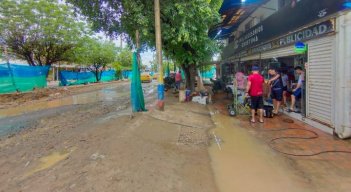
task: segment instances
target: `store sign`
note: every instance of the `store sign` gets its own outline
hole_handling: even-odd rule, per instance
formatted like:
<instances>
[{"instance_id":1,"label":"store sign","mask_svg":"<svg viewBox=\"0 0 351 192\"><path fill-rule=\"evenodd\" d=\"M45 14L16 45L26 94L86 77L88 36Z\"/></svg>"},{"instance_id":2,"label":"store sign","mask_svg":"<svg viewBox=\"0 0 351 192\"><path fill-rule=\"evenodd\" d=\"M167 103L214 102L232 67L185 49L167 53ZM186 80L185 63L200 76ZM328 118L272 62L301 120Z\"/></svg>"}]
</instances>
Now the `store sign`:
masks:
<instances>
[{"instance_id":1,"label":"store sign","mask_svg":"<svg viewBox=\"0 0 351 192\"><path fill-rule=\"evenodd\" d=\"M294 48L295 53L297 53L301 54L306 52L307 50L307 45L302 42L298 41L300 42L296 42Z\"/></svg>"},{"instance_id":2,"label":"store sign","mask_svg":"<svg viewBox=\"0 0 351 192\"><path fill-rule=\"evenodd\" d=\"M263 44L243 51L237 52L236 57L244 57L248 55L262 52L267 51L289 45L296 44L297 42L301 42L305 41L325 35L335 31L335 19L331 19L315 25L302 29L292 33L273 40L269 42Z\"/></svg>"},{"instance_id":3,"label":"store sign","mask_svg":"<svg viewBox=\"0 0 351 192\"><path fill-rule=\"evenodd\" d=\"M286 45L300 41L301 41L314 38L325 34L331 32L333 32L335 28L333 23L332 20L328 20L328 21L315 25L291 34L292 35L288 35L282 38L280 38L279 43L281 45Z\"/></svg>"},{"instance_id":4,"label":"store sign","mask_svg":"<svg viewBox=\"0 0 351 192\"><path fill-rule=\"evenodd\" d=\"M264 44L267 42L289 33L318 20L329 17L333 14L346 9L344 5L345 0L302 0L297 2L294 6L288 6L280 10L249 30L229 45L231 55L235 54L236 55L251 48L259 45L260 47L254 48L253 52L259 52L263 50L270 49L280 46L286 45L307 39L310 39L327 33L334 29L333 24L329 21L318 24L283 37L277 42Z\"/></svg>"},{"instance_id":5,"label":"store sign","mask_svg":"<svg viewBox=\"0 0 351 192\"><path fill-rule=\"evenodd\" d=\"M245 35L244 35L237 40L236 43L235 49L241 48L245 48L246 47L254 44L259 41L258 34L261 34L259 33L263 32L263 25L260 25L249 32Z\"/></svg>"}]
</instances>

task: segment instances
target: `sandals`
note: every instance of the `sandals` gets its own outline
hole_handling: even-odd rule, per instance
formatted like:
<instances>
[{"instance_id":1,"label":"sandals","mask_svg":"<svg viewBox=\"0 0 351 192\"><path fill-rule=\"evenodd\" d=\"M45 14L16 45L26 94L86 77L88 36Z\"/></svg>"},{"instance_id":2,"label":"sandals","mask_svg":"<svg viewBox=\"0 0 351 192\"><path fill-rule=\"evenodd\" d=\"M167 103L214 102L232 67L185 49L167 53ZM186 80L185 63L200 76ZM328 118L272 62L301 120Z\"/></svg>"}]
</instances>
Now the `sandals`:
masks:
<instances>
[{"instance_id":1,"label":"sandals","mask_svg":"<svg viewBox=\"0 0 351 192\"><path fill-rule=\"evenodd\" d=\"M250 120L250 123L256 123L256 121ZM264 123L263 119L261 122L261 120L257 122L262 123Z\"/></svg>"},{"instance_id":2,"label":"sandals","mask_svg":"<svg viewBox=\"0 0 351 192\"><path fill-rule=\"evenodd\" d=\"M288 113L295 112L297 111L289 109L287 111Z\"/></svg>"}]
</instances>

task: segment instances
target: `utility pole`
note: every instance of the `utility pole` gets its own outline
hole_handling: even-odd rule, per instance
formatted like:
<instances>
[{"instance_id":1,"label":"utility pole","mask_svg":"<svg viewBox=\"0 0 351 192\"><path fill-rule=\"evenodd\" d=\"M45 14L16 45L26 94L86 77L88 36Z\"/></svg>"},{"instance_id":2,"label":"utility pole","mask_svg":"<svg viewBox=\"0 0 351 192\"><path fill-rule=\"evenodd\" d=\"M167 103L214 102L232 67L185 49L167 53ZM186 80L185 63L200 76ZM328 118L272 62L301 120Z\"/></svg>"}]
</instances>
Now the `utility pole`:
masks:
<instances>
[{"instance_id":1,"label":"utility pole","mask_svg":"<svg viewBox=\"0 0 351 192\"><path fill-rule=\"evenodd\" d=\"M163 78L162 59L162 48L161 31L160 12L160 1L158 0L154 0L155 21L156 43L156 55L157 57L156 62L158 65L159 76L158 81L158 99L157 106L160 111L164 110L165 103L164 102L164 82Z\"/></svg>"}]
</instances>

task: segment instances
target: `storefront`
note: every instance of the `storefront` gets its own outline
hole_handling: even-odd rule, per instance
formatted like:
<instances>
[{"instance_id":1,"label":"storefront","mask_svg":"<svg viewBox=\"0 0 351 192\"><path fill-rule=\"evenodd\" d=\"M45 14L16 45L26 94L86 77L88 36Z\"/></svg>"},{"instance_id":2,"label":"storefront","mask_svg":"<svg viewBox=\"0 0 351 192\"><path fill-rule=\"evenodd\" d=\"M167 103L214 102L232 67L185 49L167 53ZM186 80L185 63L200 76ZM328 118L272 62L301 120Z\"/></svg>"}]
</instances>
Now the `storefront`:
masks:
<instances>
[{"instance_id":1,"label":"storefront","mask_svg":"<svg viewBox=\"0 0 351 192\"><path fill-rule=\"evenodd\" d=\"M350 53L344 50L350 50L351 43L350 39L351 33L350 27L351 19L351 14L349 10L340 11L337 3L329 3L332 1L321 0L321 3L307 11L306 7L310 7L311 1L303 1L293 8L289 7L282 12L273 15L269 18L251 29L245 33L233 43L233 54L224 61L230 63L235 63L235 62L249 66L253 64L262 66L264 76L270 65L275 65L277 68L286 70L292 78L288 78L293 82L298 78L293 76L293 68L297 66L303 67L305 71L305 82L303 96L299 102L299 113L290 113L288 114L325 131L331 133L335 133L342 138L346 138L351 136L351 126L350 75ZM306 52L296 52L295 46L297 42L302 43L307 46ZM294 18L287 16L294 13ZM291 26L301 26L291 29ZM339 112L346 109L345 113ZM273 26L279 26L278 30ZM337 101L345 101L344 104Z\"/></svg>"}]
</instances>

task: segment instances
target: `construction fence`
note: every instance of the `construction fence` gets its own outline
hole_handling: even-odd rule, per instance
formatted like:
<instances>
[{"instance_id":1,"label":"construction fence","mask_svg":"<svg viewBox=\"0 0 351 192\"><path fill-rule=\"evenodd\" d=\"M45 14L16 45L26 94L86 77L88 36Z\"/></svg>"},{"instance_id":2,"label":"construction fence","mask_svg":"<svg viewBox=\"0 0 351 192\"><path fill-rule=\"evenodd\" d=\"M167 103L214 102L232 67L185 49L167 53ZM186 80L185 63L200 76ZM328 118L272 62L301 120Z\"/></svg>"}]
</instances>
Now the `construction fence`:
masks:
<instances>
[{"instance_id":1,"label":"construction fence","mask_svg":"<svg viewBox=\"0 0 351 192\"><path fill-rule=\"evenodd\" d=\"M82 84L86 84L98 82L97 81L95 73L89 71L85 72L80 72L64 71L60 71L60 85L63 86L77 85ZM101 76L100 82L107 82L111 81L116 80L116 71L114 70L110 70L108 71L103 71L98 74L98 76Z\"/></svg>"},{"instance_id":2,"label":"construction fence","mask_svg":"<svg viewBox=\"0 0 351 192\"><path fill-rule=\"evenodd\" d=\"M49 66L28 66L24 65L6 64L0 64L0 94L18 92L26 92L31 91L36 88L43 88L47 86L47 82L46 79L48 72L50 68Z\"/></svg>"}]
</instances>

